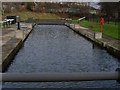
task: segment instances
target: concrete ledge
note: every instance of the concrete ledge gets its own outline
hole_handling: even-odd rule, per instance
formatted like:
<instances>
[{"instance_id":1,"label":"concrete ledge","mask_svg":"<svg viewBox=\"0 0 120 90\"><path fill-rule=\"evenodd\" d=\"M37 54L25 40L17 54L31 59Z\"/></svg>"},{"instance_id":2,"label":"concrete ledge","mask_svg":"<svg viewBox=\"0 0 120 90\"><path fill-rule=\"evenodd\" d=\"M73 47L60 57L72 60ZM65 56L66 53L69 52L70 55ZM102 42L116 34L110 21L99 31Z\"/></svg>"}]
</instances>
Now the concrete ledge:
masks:
<instances>
[{"instance_id":1,"label":"concrete ledge","mask_svg":"<svg viewBox=\"0 0 120 90\"><path fill-rule=\"evenodd\" d=\"M116 49L113 47L109 45L106 45L106 48L109 53L120 59L120 50Z\"/></svg>"},{"instance_id":2,"label":"concrete ledge","mask_svg":"<svg viewBox=\"0 0 120 90\"><path fill-rule=\"evenodd\" d=\"M17 30L16 33L16 37L12 38L10 39L12 40L10 40L5 44L2 46L2 65L0 65L0 68L2 68L2 71L0 72L5 72L12 61L15 56L22 46L23 46L24 42L32 31L34 29L30 29L32 28L32 24L31 26L30 23L28 28L23 28L26 30Z\"/></svg>"},{"instance_id":3,"label":"concrete ledge","mask_svg":"<svg viewBox=\"0 0 120 90\"><path fill-rule=\"evenodd\" d=\"M6 69L7 70L8 65L12 62L12 60L16 54L22 46L23 45L23 41L19 39L17 39L15 43L14 41L14 44L10 43L5 45L3 45L2 49L3 47L3 52L2 56L3 54L2 61L3 61L2 64L2 71L3 73Z\"/></svg>"},{"instance_id":4,"label":"concrete ledge","mask_svg":"<svg viewBox=\"0 0 120 90\"><path fill-rule=\"evenodd\" d=\"M94 40L94 38L86 36L88 35L84 33L83 33L76 29L71 27L69 24L66 24L64 25L71 29L78 34L79 34L88 40L93 42Z\"/></svg>"},{"instance_id":5,"label":"concrete ledge","mask_svg":"<svg viewBox=\"0 0 120 90\"><path fill-rule=\"evenodd\" d=\"M104 43L97 39L95 39L94 42L99 45L103 47L104 47Z\"/></svg>"}]
</instances>

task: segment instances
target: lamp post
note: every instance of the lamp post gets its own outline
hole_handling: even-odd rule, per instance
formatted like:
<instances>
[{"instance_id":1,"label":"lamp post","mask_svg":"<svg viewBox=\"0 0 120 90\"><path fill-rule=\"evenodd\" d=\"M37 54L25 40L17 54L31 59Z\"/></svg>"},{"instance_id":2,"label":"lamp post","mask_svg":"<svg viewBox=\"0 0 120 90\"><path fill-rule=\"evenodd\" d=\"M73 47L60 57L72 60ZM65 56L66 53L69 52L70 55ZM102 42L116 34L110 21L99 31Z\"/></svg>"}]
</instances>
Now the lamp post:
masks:
<instances>
[{"instance_id":1,"label":"lamp post","mask_svg":"<svg viewBox=\"0 0 120 90\"><path fill-rule=\"evenodd\" d=\"M18 16L16 16L17 25L17 29L20 30L20 17Z\"/></svg>"}]
</instances>

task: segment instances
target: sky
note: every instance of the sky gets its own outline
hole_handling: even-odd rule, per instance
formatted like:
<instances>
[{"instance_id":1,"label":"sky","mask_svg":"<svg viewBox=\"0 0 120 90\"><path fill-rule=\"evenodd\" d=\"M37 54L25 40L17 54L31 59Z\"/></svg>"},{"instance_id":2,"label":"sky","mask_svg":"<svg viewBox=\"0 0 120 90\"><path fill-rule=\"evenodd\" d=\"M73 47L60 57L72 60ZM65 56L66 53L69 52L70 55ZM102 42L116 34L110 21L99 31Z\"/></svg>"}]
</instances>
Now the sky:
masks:
<instances>
[{"instance_id":1,"label":"sky","mask_svg":"<svg viewBox=\"0 0 120 90\"><path fill-rule=\"evenodd\" d=\"M97 9L100 9L100 5L99 7L98 2L91 2L90 5L91 6Z\"/></svg>"},{"instance_id":2,"label":"sky","mask_svg":"<svg viewBox=\"0 0 120 90\"><path fill-rule=\"evenodd\" d=\"M98 1L105 2L119 2L120 0L0 0L0 1L5 2L34 2L32 1L41 2L52 2L50 1L57 2L100 2Z\"/></svg>"}]
</instances>

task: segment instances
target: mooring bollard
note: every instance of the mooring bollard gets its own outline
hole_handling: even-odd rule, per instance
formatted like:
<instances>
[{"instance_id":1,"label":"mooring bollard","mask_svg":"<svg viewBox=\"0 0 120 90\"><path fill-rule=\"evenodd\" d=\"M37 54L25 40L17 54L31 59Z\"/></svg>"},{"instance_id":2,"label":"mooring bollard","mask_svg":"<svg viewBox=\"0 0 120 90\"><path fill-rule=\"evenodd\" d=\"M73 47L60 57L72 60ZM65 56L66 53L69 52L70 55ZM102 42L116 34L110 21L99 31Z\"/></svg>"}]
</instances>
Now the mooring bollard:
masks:
<instances>
[{"instance_id":1,"label":"mooring bollard","mask_svg":"<svg viewBox=\"0 0 120 90\"><path fill-rule=\"evenodd\" d=\"M20 17L18 16L16 16L17 25L17 29L20 30Z\"/></svg>"},{"instance_id":2,"label":"mooring bollard","mask_svg":"<svg viewBox=\"0 0 120 90\"><path fill-rule=\"evenodd\" d=\"M69 25L73 28L75 28L75 24L71 24Z\"/></svg>"},{"instance_id":3,"label":"mooring bollard","mask_svg":"<svg viewBox=\"0 0 120 90\"><path fill-rule=\"evenodd\" d=\"M104 24L104 18L101 17L100 20L100 32L102 32L102 27Z\"/></svg>"},{"instance_id":4,"label":"mooring bollard","mask_svg":"<svg viewBox=\"0 0 120 90\"><path fill-rule=\"evenodd\" d=\"M101 39L102 37L102 32L95 32L94 35L94 39Z\"/></svg>"}]
</instances>

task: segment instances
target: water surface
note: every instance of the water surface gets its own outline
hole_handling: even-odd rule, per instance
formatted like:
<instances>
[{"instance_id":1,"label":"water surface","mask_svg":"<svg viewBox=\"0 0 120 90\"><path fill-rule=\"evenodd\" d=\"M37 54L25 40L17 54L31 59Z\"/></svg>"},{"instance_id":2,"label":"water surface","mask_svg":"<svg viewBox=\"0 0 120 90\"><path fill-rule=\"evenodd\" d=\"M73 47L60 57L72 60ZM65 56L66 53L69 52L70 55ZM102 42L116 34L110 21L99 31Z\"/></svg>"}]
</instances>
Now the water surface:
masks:
<instances>
[{"instance_id":1,"label":"water surface","mask_svg":"<svg viewBox=\"0 0 120 90\"><path fill-rule=\"evenodd\" d=\"M116 68L120 67L120 63L119 63L117 58L115 58L109 54L108 55L107 51L99 47L100 46L93 45L93 43L87 40L81 36L77 34L67 27L66 26L58 25L37 25L39 26L35 26L35 28L26 41L23 48L22 48L16 56L9 68L7 72L8 73L26 73L55 72L60 72L64 73L69 72L87 72L110 71L114 71L117 69ZM3 87L17 87L42 88L63 88L61 87L68 88L89 88L89 87L93 88L97 87L98 88L103 88L107 87L112 88L120 88L120 84L118 84L115 80L111 80L109 81L92 81L72 82L50 82L42 83L44 82L36 83L20 83L22 82L16 83L10 83L12 82L7 83L7 82L3 84Z\"/></svg>"}]
</instances>

